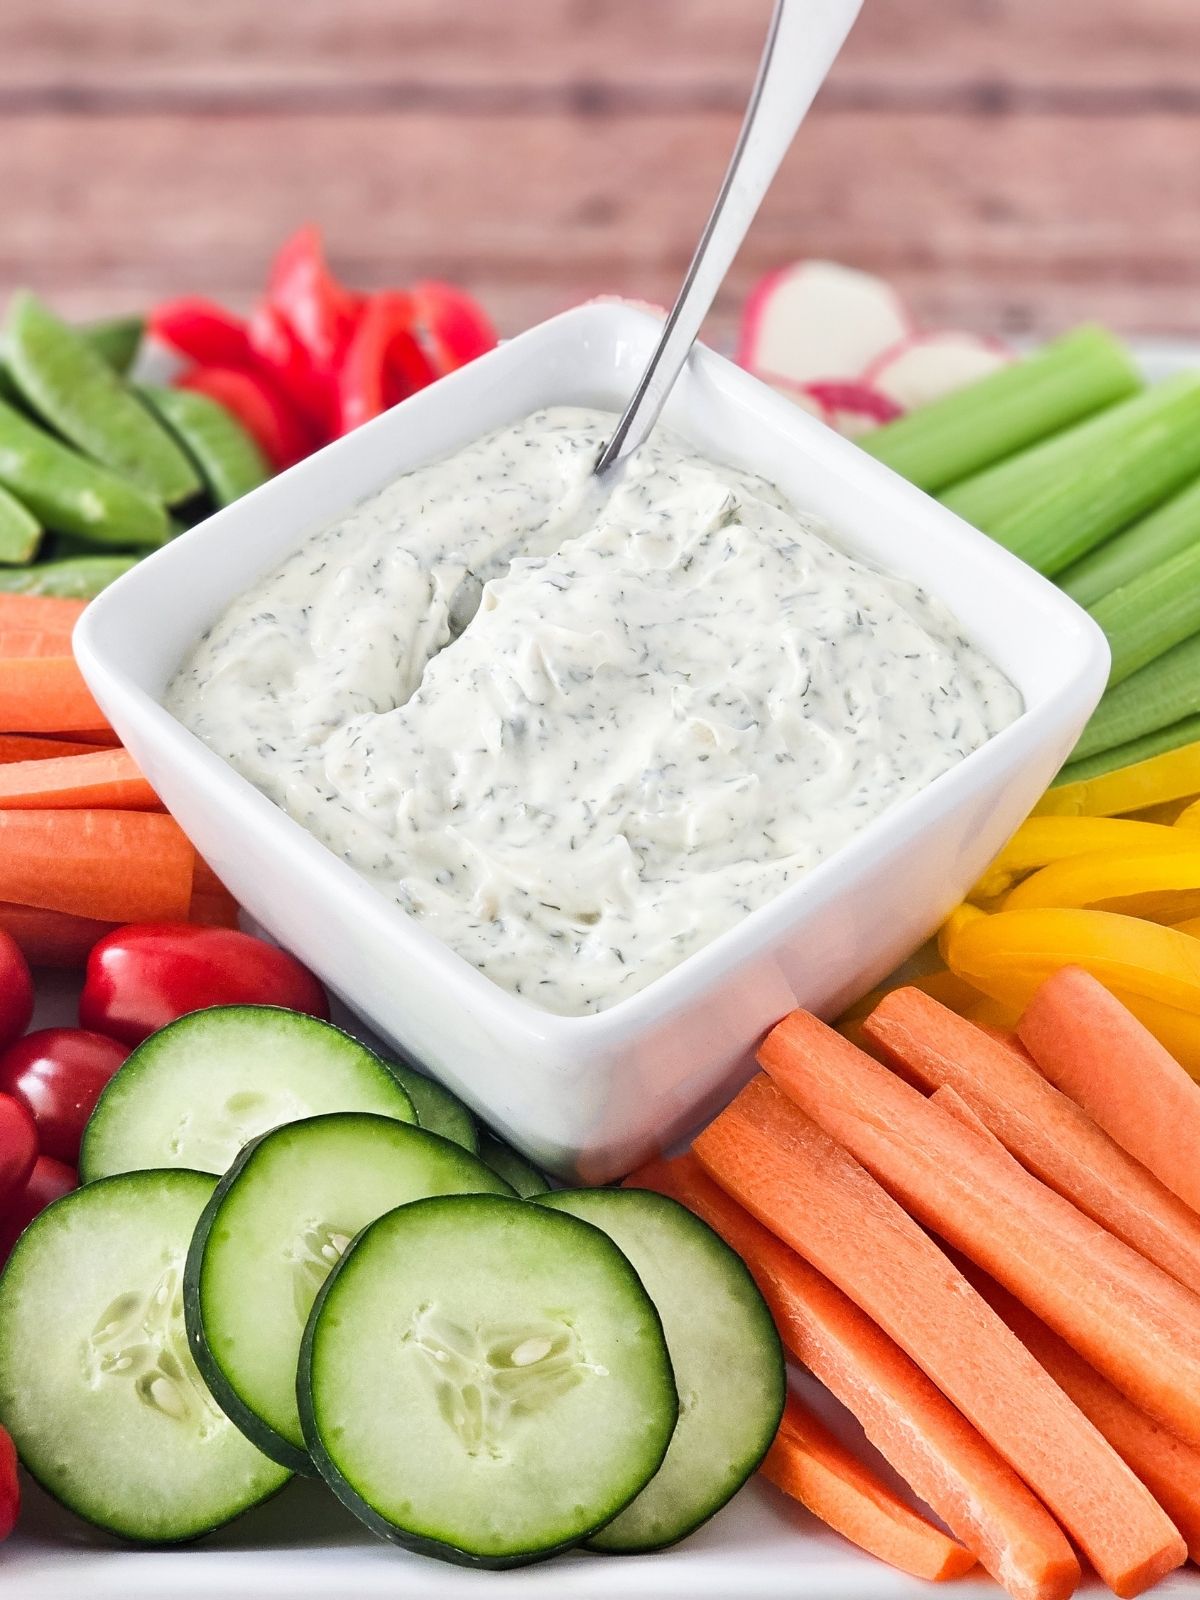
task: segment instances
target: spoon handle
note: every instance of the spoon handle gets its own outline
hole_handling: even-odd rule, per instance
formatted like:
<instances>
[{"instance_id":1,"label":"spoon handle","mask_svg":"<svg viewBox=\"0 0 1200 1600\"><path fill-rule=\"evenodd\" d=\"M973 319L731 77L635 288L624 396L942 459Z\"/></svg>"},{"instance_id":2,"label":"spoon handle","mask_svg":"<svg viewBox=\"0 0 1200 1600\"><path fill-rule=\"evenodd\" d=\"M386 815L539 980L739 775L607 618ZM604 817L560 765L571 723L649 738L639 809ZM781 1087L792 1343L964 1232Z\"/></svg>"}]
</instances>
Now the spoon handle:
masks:
<instances>
[{"instance_id":1,"label":"spoon handle","mask_svg":"<svg viewBox=\"0 0 1200 1600\"><path fill-rule=\"evenodd\" d=\"M659 343L595 469L599 473L637 448L649 434L699 332L700 327L791 142L860 10L862 0L776 0L757 75L736 145L713 208Z\"/></svg>"}]
</instances>

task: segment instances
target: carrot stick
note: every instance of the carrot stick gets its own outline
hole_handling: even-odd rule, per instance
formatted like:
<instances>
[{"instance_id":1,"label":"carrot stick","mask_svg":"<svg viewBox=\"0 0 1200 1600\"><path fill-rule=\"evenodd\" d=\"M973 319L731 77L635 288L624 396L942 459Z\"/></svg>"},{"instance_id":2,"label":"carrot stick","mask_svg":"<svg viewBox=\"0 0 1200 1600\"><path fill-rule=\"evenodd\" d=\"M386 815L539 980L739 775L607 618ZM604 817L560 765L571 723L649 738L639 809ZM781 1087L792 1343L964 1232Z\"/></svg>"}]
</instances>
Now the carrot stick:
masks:
<instances>
[{"instance_id":1,"label":"carrot stick","mask_svg":"<svg viewBox=\"0 0 1200 1600\"><path fill-rule=\"evenodd\" d=\"M85 601L45 596L25 596L0 593L0 630L50 630L69 634L86 606Z\"/></svg>"},{"instance_id":2,"label":"carrot stick","mask_svg":"<svg viewBox=\"0 0 1200 1600\"><path fill-rule=\"evenodd\" d=\"M14 938L31 965L59 968L82 968L93 945L117 924L69 915L61 912L0 902L0 926Z\"/></svg>"},{"instance_id":3,"label":"carrot stick","mask_svg":"<svg viewBox=\"0 0 1200 1600\"><path fill-rule=\"evenodd\" d=\"M970 1552L907 1505L881 1478L853 1455L794 1393L789 1395L778 1434L759 1470L771 1483L807 1508L814 1515L862 1549L902 1571L924 1579L942 1581L962 1576L976 1564Z\"/></svg>"},{"instance_id":4,"label":"carrot stick","mask_svg":"<svg viewBox=\"0 0 1200 1600\"><path fill-rule=\"evenodd\" d=\"M51 759L74 755L92 753L105 746L91 742L70 742L60 738L42 737L20 734L0 735L0 764Z\"/></svg>"},{"instance_id":5,"label":"carrot stick","mask_svg":"<svg viewBox=\"0 0 1200 1600\"><path fill-rule=\"evenodd\" d=\"M1094 978L1080 968L1068 967L1051 976L1038 989L1020 1020L1019 1035L1048 1079L1087 1111L1106 1132L1194 1210L1200 1210L1200 1175L1196 1163L1197 1141L1200 1137L1200 1089L1154 1036Z\"/></svg>"},{"instance_id":6,"label":"carrot stick","mask_svg":"<svg viewBox=\"0 0 1200 1600\"><path fill-rule=\"evenodd\" d=\"M68 655L41 658L0 660L0 729L6 732L60 732L76 734L108 729L108 723L92 697L74 660Z\"/></svg>"},{"instance_id":7,"label":"carrot stick","mask_svg":"<svg viewBox=\"0 0 1200 1600\"><path fill-rule=\"evenodd\" d=\"M707 1175L693 1154L670 1161L652 1163L632 1175L626 1183L667 1193L705 1220L746 1262L770 1308L785 1346L845 1405L886 1460L1016 1600L1065 1600L1080 1580L1079 1565L1063 1533L1031 1490L898 1345L842 1291L756 1220Z\"/></svg>"},{"instance_id":8,"label":"carrot stick","mask_svg":"<svg viewBox=\"0 0 1200 1600\"><path fill-rule=\"evenodd\" d=\"M1098 1125L1085 1111L1043 1078L1021 1045L1002 1043L912 988L889 993L862 1027L875 1055L919 1087L931 1092L944 1084L954 1088L1004 1146L1029 1172L1191 1290L1200 1294L1200 1219Z\"/></svg>"},{"instance_id":9,"label":"carrot stick","mask_svg":"<svg viewBox=\"0 0 1200 1600\"><path fill-rule=\"evenodd\" d=\"M1091 1421L1147 1487L1183 1535L1192 1562L1200 1562L1200 1451L1166 1430L1142 1412L1026 1308L993 1281L985 1279L976 1285L1030 1352Z\"/></svg>"},{"instance_id":10,"label":"carrot stick","mask_svg":"<svg viewBox=\"0 0 1200 1600\"><path fill-rule=\"evenodd\" d=\"M110 922L185 921L190 904L195 852L176 823L164 814L107 810L0 810L0 899Z\"/></svg>"},{"instance_id":11,"label":"carrot stick","mask_svg":"<svg viewBox=\"0 0 1200 1600\"><path fill-rule=\"evenodd\" d=\"M111 728L106 726L102 729L69 729L48 731L47 736L67 741L80 741L104 748L121 748L121 740Z\"/></svg>"},{"instance_id":12,"label":"carrot stick","mask_svg":"<svg viewBox=\"0 0 1200 1600\"><path fill-rule=\"evenodd\" d=\"M239 926L238 903L228 891L221 888L215 891L205 890L194 891L190 903L188 919L191 923L210 926L235 928Z\"/></svg>"},{"instance_id":13,"label":"carrot stick","mask_svg":"<svg viewBox=\"0 0 1200 1600\"><path fill-rule=\"evenodd\" d=\"M834 1282L889 1334L1021 1476L1089 1557L1104 1580L1121 1596L1137 1594L1187 1557L1183 1541L1141 1484L946 1258L945 1253L853 1157L764 1077L756 1077L695 1141L694 1151L709 1173L762 1222Z\"/></svg>"},{"instance_id":14,"label":"carrot stick","mask_svg":"<svg viewBox=\"0 0 1200 1600\"><path fill-rule=\"evenodd\" d=\"M0 765L0 809L53 808L57 809L94 807L127 810L160 809L160 801L126 750L118 749Z\"/></svg>"},{"instance_id":15,"label":"carrot stick","mask_svg":"<svg viewBox=\"0 0 1200 1600\"><path fill-rule=\"evenodd\" d=\"M0 629L0 659L22 659L71 655L70 631Z\"/></svg>"}]
</instances>

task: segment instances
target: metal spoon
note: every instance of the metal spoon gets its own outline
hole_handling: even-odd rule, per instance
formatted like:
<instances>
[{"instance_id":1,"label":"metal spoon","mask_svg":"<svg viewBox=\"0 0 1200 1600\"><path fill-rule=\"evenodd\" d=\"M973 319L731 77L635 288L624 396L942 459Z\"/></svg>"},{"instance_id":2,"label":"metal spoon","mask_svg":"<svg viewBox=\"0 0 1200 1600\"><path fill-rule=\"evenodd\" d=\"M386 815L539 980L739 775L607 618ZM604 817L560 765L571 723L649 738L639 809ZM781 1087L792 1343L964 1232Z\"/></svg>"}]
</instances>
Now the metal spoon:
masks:
<instances>
[{"instance_id":1,"label":"metal spoon","mask_svg":"<svg viewBox=\"0 0 1200 1600\"><path fill-rule=\"evenodd\" d=\"M863 0L776 0L757 75L736 145L713 208L659 342L616 429L596 463L599 474L643 444L660 413L723 280L795 134L857 16Z\"/></svg>"}]
</instances>

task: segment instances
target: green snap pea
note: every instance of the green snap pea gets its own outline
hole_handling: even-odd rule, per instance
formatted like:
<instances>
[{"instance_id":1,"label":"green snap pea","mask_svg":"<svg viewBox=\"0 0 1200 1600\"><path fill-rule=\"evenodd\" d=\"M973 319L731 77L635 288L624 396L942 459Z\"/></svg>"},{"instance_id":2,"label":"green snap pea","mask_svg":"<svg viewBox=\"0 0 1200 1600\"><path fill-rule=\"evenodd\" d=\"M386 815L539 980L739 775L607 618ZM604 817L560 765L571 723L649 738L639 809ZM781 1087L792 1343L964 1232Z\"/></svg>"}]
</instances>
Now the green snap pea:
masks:
<instances>
[{"instance_id":1,"label":"green snap pea","mask_svg":"<svg viewBox=\"0 0 1200 1600\"><path fill-rule=\"evenodd\" d=\"M145 331L145 320L135 314L95 320L79 327L78 332L105 360L114 371L122 375L127 374L138 354Z\"/></svg>"},{"instance_id":2,"label":"green snap pea","mask_svg":"<svg viewBox=\"0 0 1200 1600\"><path fill-rule=\"evenodd\" d=\"M157 546L168 538L168 520L163 505L120 476L84 458L11 407L0 401L0 485L15 495L44 526L87 539L93 544L113 546Z\"/></svg>"},{"instance_id":3,"label":"green snap pea","mask_svg":"<svg viewBox=\"0 0 1200 1600\"><path fill-rule=\"evenodd\" d=\"M134 554L107 556L88 556L49 562L22 568L0 568L0 592L51 596L80 599L90 599L138 563L140 557Z\"/></svg>"},{"instance_id":4,"label":"green snap pea","mask_svg":"<svg viewBox=\"0 0 1200 1600\"><path fill-rule=\"evenodd\" d=\"M207 395L185 389L143 387L139 391L146 403L172 431L195 462L211 498L218 507L226 506L262 483L271 475L270 467L254 439L226 409Z\"/></svg>"},{"instance_id":5,"label":"green snap pea","mask_svg":"<svg viewBox=\"0 0 1200 1600\"><path fill-rule=\"evenodd\" d=\"M150 497L171 505L187 499L200 490L200 481L187 455L87 339L61 321L32 294L23 291L12 299L6 331L6 347L10 374L33 411L84 453L124 477Z\"/></svg>"},{"instance_id":6,"label":"green snap pea","mask_svg":"<svg viewBox=\"0 0 1200 1600\"><path fill-rule=\"evenodd\" d=\"M32 561L38 550L43 531L37 520L20 501L3 489L0 489L0 563L8 565L24 565Z\"/></svg>"}]
</instances>

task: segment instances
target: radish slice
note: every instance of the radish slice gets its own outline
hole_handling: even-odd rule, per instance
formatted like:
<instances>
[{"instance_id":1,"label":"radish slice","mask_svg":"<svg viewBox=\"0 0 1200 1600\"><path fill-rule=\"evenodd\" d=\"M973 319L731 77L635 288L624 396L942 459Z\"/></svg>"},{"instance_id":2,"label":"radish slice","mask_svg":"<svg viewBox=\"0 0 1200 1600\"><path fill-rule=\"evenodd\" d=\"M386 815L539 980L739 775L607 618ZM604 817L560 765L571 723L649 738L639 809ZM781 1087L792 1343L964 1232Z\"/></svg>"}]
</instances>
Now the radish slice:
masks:
<instances>
[{"instance_id":1,"label":"radish slice","mask_svg":"<svg viewBox=\"0 0 1200 1600\"><path fill-rule=\"evenodd\" d=\"M965 332L942 331L911 336L879 355L863 373L864 381L894 401L902 409L909 410L944 396L987 376L1011 360L1011 354L1001 342Z\"/></svg>"},{"instance_id":2,"label":"radish slice","mask_svg":"<svg viewBox=\"0 0 1200 1600\"><path fill-rule=\"evenodd\" d=\"M810 412L846 437L854 438L901 415L900 409L889 397L857 380L822 380L801 384L763 378L778 392Z\"/></svg>"},{"instance_id":3,"label":"radish slice","mask_svg":"<svg viewBox=\"0 0 1200 1600\"><path fill-rule=\"evenodd\" d=\"M821 380L831 373L859 374L878 354L914 335L913 323L893 288L874 276L824 261L801 261L766 275L752 291L745 305L736 357L739 364L772 382L777 379L798 383Z\"/></svg>"}]
</instances>

